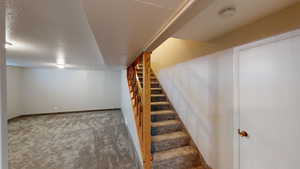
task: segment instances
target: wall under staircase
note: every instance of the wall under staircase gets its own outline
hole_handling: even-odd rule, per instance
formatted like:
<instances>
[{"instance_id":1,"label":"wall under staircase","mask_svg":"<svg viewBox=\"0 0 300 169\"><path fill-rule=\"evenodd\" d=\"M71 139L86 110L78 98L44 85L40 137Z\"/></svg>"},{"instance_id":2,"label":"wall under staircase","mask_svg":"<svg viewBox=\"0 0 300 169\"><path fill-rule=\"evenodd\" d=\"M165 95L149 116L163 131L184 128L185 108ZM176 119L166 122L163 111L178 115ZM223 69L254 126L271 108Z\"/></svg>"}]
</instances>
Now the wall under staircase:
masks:
<instances>
[{"instance_id":1,"label":"wall under staircase","mask_svg":"<svg viewBox=\"0 0 300 169\"><path fill-rule=\"evenodd\" d=\"M140 162L141 166L143 163L142 153L141 151L139 139L134 115L134 111L131 104L130 92L129 89L127 77L127 71L126 69L121 72L121 108L126 125L131 136L131 138L134 144L136 152L138 155Z\"/></svg>"},{"instance_id":2,"label":"wall under staircase","mask_svg":"<svg viewBox=\"0 0 300 169\"><path fill-rule=\"evenodd\" d=\"M233 161L232 157L233 151L233 84L233 50L231 49L225 51L199 58L164 69L159 72L158 77L163 88L175 109L204 157L209 166L215 169L233 169Z\"/></svg>"}]
</instances>

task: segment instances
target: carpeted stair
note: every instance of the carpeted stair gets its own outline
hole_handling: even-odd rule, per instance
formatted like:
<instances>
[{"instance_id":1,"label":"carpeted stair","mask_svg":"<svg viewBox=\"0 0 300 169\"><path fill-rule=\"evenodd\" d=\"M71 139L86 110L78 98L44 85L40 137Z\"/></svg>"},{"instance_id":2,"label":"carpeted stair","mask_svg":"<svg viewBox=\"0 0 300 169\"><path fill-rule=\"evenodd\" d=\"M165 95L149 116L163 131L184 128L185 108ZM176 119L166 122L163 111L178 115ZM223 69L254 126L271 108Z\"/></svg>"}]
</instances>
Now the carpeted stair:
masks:
<instances>
[{"instance_id":1,"label":"carpeted stair","mask_svg":"<svg viewBox=\"0 0 300 169\"><path fill-rule=\"evenodd\" d=\"M194 145L189 135L184 128L183 124L179 119L171 104L168 100L153 72L151 72L151 106L152 132L151 130L152 138L152 145L153 165L153 169L206 169L200 157L200 153ZM141 84L143 87L143 71L141 66L139 66L138 71L138 76Z\"/></svg>"}]
</instances>

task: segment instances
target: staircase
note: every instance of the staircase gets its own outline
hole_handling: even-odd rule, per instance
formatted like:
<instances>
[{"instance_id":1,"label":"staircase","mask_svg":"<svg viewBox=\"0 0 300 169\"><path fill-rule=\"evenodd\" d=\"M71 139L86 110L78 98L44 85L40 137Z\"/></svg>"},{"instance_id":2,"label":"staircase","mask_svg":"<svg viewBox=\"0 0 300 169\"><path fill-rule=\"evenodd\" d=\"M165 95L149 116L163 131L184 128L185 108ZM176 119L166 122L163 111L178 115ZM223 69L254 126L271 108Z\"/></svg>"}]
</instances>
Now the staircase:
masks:
<instances>
[{"instance_id":1,"label":"staircase","mask_svg":"<svg viewBox=\"0 0 300 169\"><path fill-rule=\"evenodd\" d=\"M151 141L152 165L152 169L207 169L207 165L205 163L202 159L200 154L196 147L192 141L190 136L186 130L183 124L180 120L177 114L172 107L172 106L157 79L151 70L151 134L152 143ZM143 66L139 63L136 68L138 79L143 88Z\"/></svg>"}]
</instances>

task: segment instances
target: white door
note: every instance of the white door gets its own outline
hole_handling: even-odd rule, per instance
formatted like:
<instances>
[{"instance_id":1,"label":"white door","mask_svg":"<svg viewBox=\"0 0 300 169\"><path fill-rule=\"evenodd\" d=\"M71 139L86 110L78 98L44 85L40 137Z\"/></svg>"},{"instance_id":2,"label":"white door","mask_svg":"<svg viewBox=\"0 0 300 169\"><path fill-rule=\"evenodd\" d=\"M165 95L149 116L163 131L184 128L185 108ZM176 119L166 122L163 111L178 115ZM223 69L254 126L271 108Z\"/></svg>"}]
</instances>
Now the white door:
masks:
<instances>
[{"instance_id":1,"label":"white door","mask_svg":"<svg viewBox=\"0 0 300 169\"><path fill-rule=\"evenodd\" d=\"M240 169L300 169L300 37L294 36L290 38L272 42L254 47L242 49L239 53L238 60L239 76L238 74L239 95L240 129L245 131L250 135L247 137L239 137L239 144L240 162L239 160Z\"/></svg>"}]
</instances>

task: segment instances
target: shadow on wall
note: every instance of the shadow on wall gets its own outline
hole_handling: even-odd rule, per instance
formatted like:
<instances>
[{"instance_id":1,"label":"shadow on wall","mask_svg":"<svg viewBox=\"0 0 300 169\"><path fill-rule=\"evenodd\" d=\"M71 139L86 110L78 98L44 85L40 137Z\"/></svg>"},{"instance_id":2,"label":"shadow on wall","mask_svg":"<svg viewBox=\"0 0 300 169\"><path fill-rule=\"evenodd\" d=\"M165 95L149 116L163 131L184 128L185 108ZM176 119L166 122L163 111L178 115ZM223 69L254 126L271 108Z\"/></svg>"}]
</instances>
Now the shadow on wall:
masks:
<instances>
[{"instance_id":1,"label":"shadow on wall","mask_svg":"<svg viewBox=\"0 0 300 169\"><path fill-rule=\"evenodd\" d=\"M233 113L233 61L233 49L228 50L196 59L168 68L160 70L159 79L171 102L189 131L193 139L209 165L213 168L232 169L233 165L232 153L233 145Z\"/></svg>"}]
</instances>

